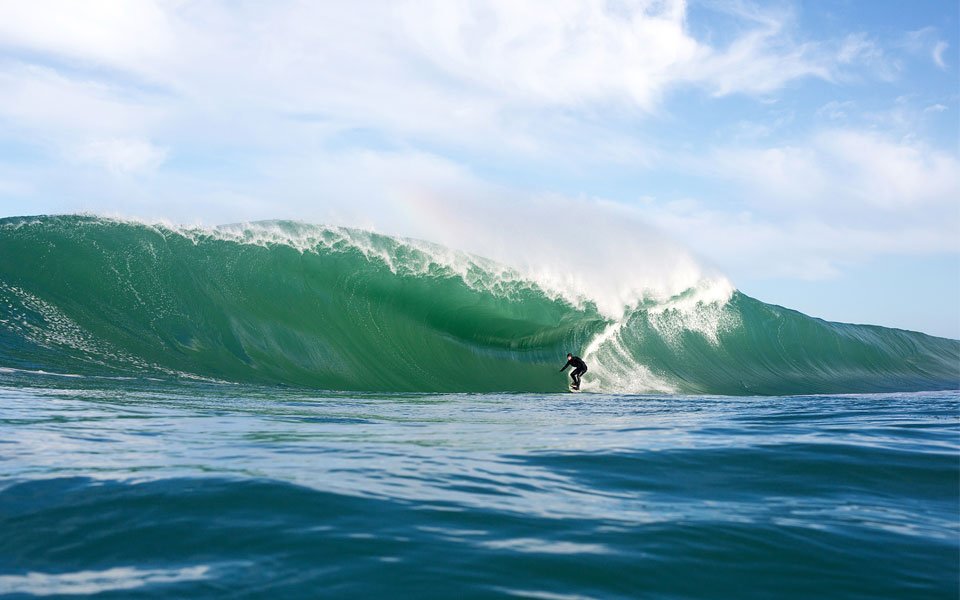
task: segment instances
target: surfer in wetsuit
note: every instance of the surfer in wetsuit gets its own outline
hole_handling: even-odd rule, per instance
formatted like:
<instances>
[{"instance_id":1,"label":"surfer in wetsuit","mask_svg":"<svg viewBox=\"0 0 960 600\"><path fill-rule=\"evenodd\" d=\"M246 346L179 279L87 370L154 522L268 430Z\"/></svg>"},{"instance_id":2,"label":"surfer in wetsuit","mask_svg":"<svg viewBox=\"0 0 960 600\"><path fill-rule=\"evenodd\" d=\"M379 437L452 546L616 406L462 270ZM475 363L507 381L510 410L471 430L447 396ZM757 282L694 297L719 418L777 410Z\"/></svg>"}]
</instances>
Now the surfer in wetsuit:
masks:
<instances>
[{"instance_id":1,"label":"surfer in wetsuit","mask_svg":"<svg viewBox=\"0 0 960 600\"><path fill-rule=\"evenodd\" d=\"M571 389L575 390L579 390L581 378L583 374L587 372L587 367L584 361L580 358L568 353L567 356L567 363L559 370L562 372L572 365L573 369L570 374L572 380Z\"/></svg>"}]
</instances>

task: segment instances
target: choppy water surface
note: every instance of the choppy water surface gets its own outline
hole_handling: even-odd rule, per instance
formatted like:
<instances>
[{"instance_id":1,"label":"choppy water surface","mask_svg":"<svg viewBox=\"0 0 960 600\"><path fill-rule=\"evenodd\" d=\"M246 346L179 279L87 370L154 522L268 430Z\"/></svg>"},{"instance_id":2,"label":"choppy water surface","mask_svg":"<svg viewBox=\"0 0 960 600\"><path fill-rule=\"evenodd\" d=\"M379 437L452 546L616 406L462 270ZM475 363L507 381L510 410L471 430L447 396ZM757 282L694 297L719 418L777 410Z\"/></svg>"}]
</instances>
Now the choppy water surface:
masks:
<instances>
[{"instance_id":1,"label":"choppy water surface","mask_svg":"<svg viewBox=\"0 0 960 600\"><path fill-rule=\"evenodd\" d=\"M851 396L763 397L685 397L681 396L325 393L243 385L61 378L7 370L0 374L0 594L184 597L527 597L531 598L958 597L960 561L960 394L953 392Z\"/></svg>"}]
</instances>

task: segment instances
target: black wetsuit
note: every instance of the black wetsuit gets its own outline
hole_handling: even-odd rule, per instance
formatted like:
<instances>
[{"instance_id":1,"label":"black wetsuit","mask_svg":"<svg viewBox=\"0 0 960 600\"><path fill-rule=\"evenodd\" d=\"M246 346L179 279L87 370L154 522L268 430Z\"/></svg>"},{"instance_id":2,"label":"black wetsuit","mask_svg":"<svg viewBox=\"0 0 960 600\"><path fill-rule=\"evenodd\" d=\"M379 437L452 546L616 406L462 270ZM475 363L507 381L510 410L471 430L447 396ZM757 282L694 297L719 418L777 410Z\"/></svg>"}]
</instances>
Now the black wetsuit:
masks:
<instances>
[{"instance_id":1,"label":"black wetsuit","mask_svg":"<svg viewBox=\"0 0 960 600\"><path fill-rule=\"evenodd\" d=\"M570 374L573 383L572 387L575 389L579 389L580 385L580 380L583 374L587 372L587 367L584 361L579 357L574 356L567 361L567 363L559 370L562 372L569 367L571 366L575 369Z\"/></svg>"}]
</instances>

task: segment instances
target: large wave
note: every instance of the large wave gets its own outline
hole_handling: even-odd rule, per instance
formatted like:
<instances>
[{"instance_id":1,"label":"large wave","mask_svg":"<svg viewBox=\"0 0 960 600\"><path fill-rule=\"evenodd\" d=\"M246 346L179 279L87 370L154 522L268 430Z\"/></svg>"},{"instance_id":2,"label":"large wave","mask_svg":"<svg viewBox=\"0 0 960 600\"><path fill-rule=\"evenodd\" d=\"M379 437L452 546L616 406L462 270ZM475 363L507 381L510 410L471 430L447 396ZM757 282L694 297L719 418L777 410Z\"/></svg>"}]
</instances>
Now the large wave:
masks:
<instances>
[{"instance_id":1,"label":"large wave","mask_svg":"<svg viewBox=\"0 0 960 600\"><path fill-rule=\"evenodd\" d=\"M354 229L274 222L206 229L157 225L82 216L8 218L0 221L0 367L90 376L191 377L345 390L396 391L562 391L567 381L557 371L568 351L582 354L590 366L583 388L594 391L741 394L772 394L957 389L960 342L902 330L828 322L752 299L719 280L706 280L670 297L640 294L617 315L586 295L573 294L498 263L425 242L391 237Z\"/></svg>"}]
</instances>

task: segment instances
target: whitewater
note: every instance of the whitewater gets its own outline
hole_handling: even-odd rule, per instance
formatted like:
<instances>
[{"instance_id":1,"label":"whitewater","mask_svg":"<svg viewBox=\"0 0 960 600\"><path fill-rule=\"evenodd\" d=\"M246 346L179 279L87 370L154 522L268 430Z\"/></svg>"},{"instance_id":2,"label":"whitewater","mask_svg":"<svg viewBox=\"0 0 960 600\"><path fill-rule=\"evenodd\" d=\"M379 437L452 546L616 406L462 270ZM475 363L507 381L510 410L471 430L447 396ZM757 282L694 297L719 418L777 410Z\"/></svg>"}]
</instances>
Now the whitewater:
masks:
<instances>
[{"instance_id":1,"label":"whitewater","mask_svg":"<svg viewBox=\"0 0 960 600\"><path fill-rule=\"evenodd\" d=\"M545 600L653 598L958 598L960 577L960 342L897 329L829 322L749 297L718 273L669 243L616 218L594 225L571 256L568 235L523 234L514 222L497 231L450 228L431 241L350 227L275 221L208 227L75 215L0 218L0 596L14 598L525 598ZM566 375L558 372L570 351L590 365L581 394L566 394Z\"/></svg>"}]
</instances>

